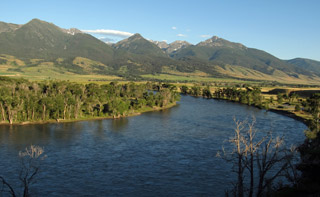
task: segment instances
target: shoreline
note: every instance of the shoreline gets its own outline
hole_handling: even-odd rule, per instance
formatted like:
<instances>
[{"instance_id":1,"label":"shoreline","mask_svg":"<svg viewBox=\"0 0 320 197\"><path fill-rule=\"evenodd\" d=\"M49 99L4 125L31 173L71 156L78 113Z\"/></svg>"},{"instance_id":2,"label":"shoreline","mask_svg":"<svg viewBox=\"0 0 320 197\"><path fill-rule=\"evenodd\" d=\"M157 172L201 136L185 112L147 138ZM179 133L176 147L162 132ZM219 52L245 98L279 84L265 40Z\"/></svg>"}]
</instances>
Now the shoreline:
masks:
<instances>
[{"instance_id":1,"label":"shoreline","mask_svg":"<svg viewBox=\"0 0 320 197\"><path fill-rule=\"evenodd\" d=\"M62 123L67 123L83 121L103 120L108 119L117 119L124 118L141 115L143 113L158 111L169 109L173 107L178 105L177 102L168 105L164 107L158 107L148 108L141 111L133 112L123 116L113 117L114 116L96 117L90 117L84 118L72 119L62 120L64 119L52 120L54 119L43 121L34 121L16 122L12 124L11 124L7 122L0 122L0 125L8 125L6 126L15 125L20 125L18 126L29 125L37 124L39 125L43 124ZM307 126L308 119L297 115L294 112L283 110L271 108L269 109L264 109L254 105L249 105L235 101L230 100L226 99L216 98L209 98L201 97L199 98L207 99L211 99L224 101L231 102L243 105L254 107L259 109L268 111L282 115L296 120L301 122Z\"/></svg>"},{"instance_id":2,"label":"shoreline","mask_svg":"<svg viewBox=\"0 0 320 197\"><path fill-rule=\"evenodd\" d=\"M143 113L151 112L155 111L159 111L172 108L173 107L178 105L176 101L175 103L168 104L167 106L163 107L157 107L147 108L141 111L133 112L123 116L113 117L115 116L96 117L81 118L75 119L69 119L63 120L65 119L60 119L54 120L54 119L42 121L31 121L19 122L15 122L11 124L8 122L0 122L0 126L3 125L9 126L14 125L22 126L25 125L40 125L44 124L61 123L67 123L85 121L99 120L112 119L117 119L131 117L140 115Z\"/></svg>"},{"instance_id":3,"label":"shoreline","mask_svg":"<svg viewBox=\"0 0 320 197\"><path fill-rule=\"evenodd\" d=\"M269 109L266 111L270 111L284 116L294 119L303 123L307 126L308 119L302 117L297 115L294 113L289 111L274 109Z\"/></svg>"},{"instance_id":4,"label":"shoreline","mask_svg":"<svg viewBox=\"0 0 320 197\"><path fill-rule=\"evenodd\" d=\"M253 107L257 108L261 110L264 110L279 114L296 120L301 122L307 126L308 126L307 123L309 119L305 118L302 117L295 114L294 112L283 110L271 108L269 109L265 109L258 106L245 104L246 103L242 103L235 101L226 99L216 98L211 98L215 100L220 100L224 101L231 102L239 104Z\"/></svg>"}]
</instances>

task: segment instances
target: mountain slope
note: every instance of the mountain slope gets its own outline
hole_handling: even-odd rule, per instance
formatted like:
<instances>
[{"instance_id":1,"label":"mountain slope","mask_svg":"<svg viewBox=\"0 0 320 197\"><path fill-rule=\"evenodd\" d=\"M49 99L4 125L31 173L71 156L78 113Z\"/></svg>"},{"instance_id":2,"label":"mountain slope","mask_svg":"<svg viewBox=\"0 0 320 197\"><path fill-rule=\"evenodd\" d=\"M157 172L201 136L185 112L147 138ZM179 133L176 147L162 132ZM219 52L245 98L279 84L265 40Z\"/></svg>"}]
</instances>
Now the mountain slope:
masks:
<instances>
[{"instance_id":1,"label":"mountain slope","mask_svg":"<svg viewBox=\"0 0 320 197\"><path fill-rule=\"evenodd\" d=\"M11 32L19 28L20 26L20 25L8 23L5 23L0 21L0 33L5 32Z\"/></svg>"},{"instance_id":2,"label":"mountain slope","mask_svg":"<svg viewBox=\"0 0 320 197\"><path fill-rule=\"evenodd\" d=\"M109 46L90 35L78 33L73 35L54 25L34 18L33 20L12 32L4 32L0 34L0 46L6 46L4 47L0 47L0 54L5 54L17 56L17 57L26 59L37 58L50 60L54 60L58 58L72 58L79 56L94 59L106 63L111 62L113 55L113 49Z\"/></svg>"},{"instance_id":3,"label":"mountain slope","mask_svg":"<svg viewBox=\"0 0 320 197\"><path fill-rule=\"evenodd\" d=\"M215 36L207 40L196 45L187 47L183 49L172 55L173 58L180 60L184 60L197 59L203 61L210 62L214 64L222 66L229 65L236 66L240 66L252 69L267 74L271 75L277 70L279 70L287 73L293 75L296 73L307 75L312 75L312 73L304 69L298 67L294 65L288 63L275 57L268 53L258 49L248 48L243 45L238 43L234 43Z\"/></svg>"},{"instance_id":4,"label":"mountain slope","mask_svg":"<svg viewBox=\"0 0 320 197\"><path fill-rule=\"evenodd\" d=\"M134 54L145 55L149 55L161 57L167 57L167 56L158 46L153 43L149 41L144 38L139 34L134 34L134 35L115 44L114 47L116 49L124 50Z\"/></svg>"},{"instance_id":5,"label":"mountain slope","mask_svg":"<svg viewBox=\"0 0 320 197\"><path fill-rule=\"evenodd\" d=\"M175 53L181 49L186 48L186 47L191 45L191 44L185 41L178 40L173 42L169 44L168 44L164 41L158 42L160 41L151 41L168 54L171 55L171 53Z\"/></svg>"},{"instance_id":6,"label":"mountain slope","mask_svg":"<svg viewBox=\"0 0 320 197\"><path fill-rule=\"evenodd\" d=\"M160 49L164 50L168 48L169 46L169 45L167 42L163 41L155 41L151 40L151 42L157 45Z\"/></svg>"},{"instance_id":7,"label":"mountain slope","mask_svg":"<svg viewBox=\"0 0 320 197\"><path fill-rule=\"evenodd\" d=\"M169 67L173 70L178 70L182 72L192 72L196 69L188 63L175 60L171 58L161 49L153 42L145 39L139 34L134 34L134 35L115 44L113 46L115 49L115 55L116 57L114 63L118 66L114 66L114 68L122 67L128 70L128 74L138 74L161 73Z\"/></svg>"},{"instance_id":8,"label":"mountain slope","mask_svg":"<svg viewBox=\"0 0 320 197\"><path fill-rule=\"evenodd\" d=\"M294 65L302 69L304 69L312 72L318 75L320 75L320 61L310 60L312 59L298 58L294 58L296 59L287 60L286 62L290 64Z\"/></svg>"},{"instance_id":9,"label":"mountain slope","mask_svg":"<svg viewBox=\"0 0 320 197\"><path fill-rule=\"evenodd\" d=\"M0 70L6 72L10 69L15 72L33 71L51 68L56 72L64 72L82 74L114 74L124 76L134 76L145 74L157 74L162 73L174 75L191 75L200 73L204 76L219 77L229 77L247 79L261 80L265 79L270 80L277 79L296 80L300 79L307 80L318 80L320 76L320 64L316 61L304 59L298 59L283 61L264 51L247 47L239 43L231 42L215 36L196 45L192 45L185 41L176 41L169 44L162 42L152 42L144 38L138 33L111 46L88 34L83 33L75 28L69 29L63 29L53 24L38 19L34 19L24 25L18 25L0 22Z\"/></svg>"}]
</instances>

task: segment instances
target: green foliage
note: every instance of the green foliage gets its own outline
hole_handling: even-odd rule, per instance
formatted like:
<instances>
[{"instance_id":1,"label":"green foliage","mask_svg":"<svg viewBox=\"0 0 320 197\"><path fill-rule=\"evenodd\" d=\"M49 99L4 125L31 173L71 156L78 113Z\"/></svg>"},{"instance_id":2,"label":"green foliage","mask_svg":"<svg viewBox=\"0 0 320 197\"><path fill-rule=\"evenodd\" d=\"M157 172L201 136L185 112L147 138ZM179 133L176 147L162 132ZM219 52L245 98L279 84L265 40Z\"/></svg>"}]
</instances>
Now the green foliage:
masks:
<instances>
[{"instance_id":1,"label":"green foliage","mask_svg":"<svg viewBox=\"0 0 320 197\"><path fill-rule=\"evenodd\" d=\"M201 87L194 85L196 86L191 87L189 94L191 94L193 96L201 96L202 94L202 92Z\"/></svg>"},{"instance_id":2,"label":"green foliage","mask_svg":"<svg viewBox=\"0 0 320 197\"><path fill-rule=\"evenodd\" d=\"M278 93L277 96L277 101L280 105L283 101L284 99L284 94Z\"/></svg>"},{"instance_id":3,"label":"green foliage","mask_svg":"<svg viewBox=\"0 0 320 197\"><path fill-rule=\"evenodd\" d=\"M209 86L208 86L202 90L202 96L206 98L212 98L212 94Z\"/></svg>"},{"instance_id":4,"label":"green foliage","mask_svg":"<svg viewBox=\"0 0 320 197\"><path fill-rule=\"evenodd\" d=\"M188 87L183 85L183 87L182 85L180 89L182 94L188 94L189 90L189 88Z\"/></svg>"},{"instance_id":5,"label":"green foliage","mask_svg":"<svg viewBox=\"0 0 320 197\"><path fill-rule=\"evenodd\" d=\"M296 112L301 111L301 107L300 104L296 104L295 106L295 110Z\"/></svg>"},{"instance_id":6,"label":"green foliage","mask_svg":"<svg viewBox=\"0 0 320 197\"><path fill-rule=\"evenodd\" d=\"M125 116L146 107L165 107L175 102L180 99L178 95L175 91L175 87L168 84L159 84L161 88L156 94L148 90L151 84L136 84L132 83L124 84L119 84L112 82L107 85L100 85L92 83L85 85L63 81L49 81L38 83L34 83L24 80L16 80L2 77L0 87L0 117L2 122L8 122L11 124L16 122L33 121L59 120L60 119L66 120L90 117L116 117Z\"/></svg>"},{"instance_id":7,"label":"green foliage","mask_svg":"<svg viewBox=\"0 0 320 197\"><path fill-rule=\"evenodd\" d=\"M268 108L268 105L263 105L262 100L261 93L261 89L257 87L253 87L251 88L247 87L246 89L239 89L234 87L232 88L228 88L218 89L213 93L214 98L231 100L234 101L249 105L253 105L257 106L261 108L265 108L264 107Z\"/></svg>"},{"instance_id":8,"label":"green foliage","mask_svg":"<svg viewBox=\"0 0 320 197\"><path fill-rule=\"evenodd\" d=\"M320 144L319 125L320 117L319 119L320 113L320 94L315 94L307 99L307 103L304 103L305 107L314 117L307 123L309 128L305 133L307 138L303 144L298 148L301 157L301 161L297 168L302 172L300 183L298 189L311 196L311 195L316 196L320 194L320 164L319 160L320 156Z\"/></svg>"}]
</instances>

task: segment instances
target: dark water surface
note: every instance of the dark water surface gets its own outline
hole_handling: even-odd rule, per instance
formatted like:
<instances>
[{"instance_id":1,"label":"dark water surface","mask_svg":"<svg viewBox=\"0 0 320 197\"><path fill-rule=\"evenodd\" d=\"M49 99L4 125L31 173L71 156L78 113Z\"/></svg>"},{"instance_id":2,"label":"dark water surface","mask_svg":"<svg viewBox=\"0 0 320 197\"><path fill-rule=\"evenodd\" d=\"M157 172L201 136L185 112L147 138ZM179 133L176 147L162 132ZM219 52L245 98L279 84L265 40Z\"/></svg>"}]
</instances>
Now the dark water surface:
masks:
<instances>
[{"instance_id":1,"label":"dark water surface","mask_svg":"<svg viewBox=\"0 0 320 197\"><path fill-rule=\"evenodd\" d=\"M253 114L257 120L256 128L265 132L272 130L275 135L285 135L288 144L297 143L302 143L304 138L303 131L307 127L300 122L281 115L247 106L229 102L183 96L178 106L164 111L146 113L139 116L115 120L103 120L37 125L13 126L0 126L0 173L18 188L19 159L18 152L31 144L43 146L48 157L44 161L36 182L32 188L32 196L224 196L224 190L231 187L231 181L235 175L231 171L229 165L215 155L233 134L234 125L233 118L241 119L250 118Z\"/></svg>"}]
</instances>

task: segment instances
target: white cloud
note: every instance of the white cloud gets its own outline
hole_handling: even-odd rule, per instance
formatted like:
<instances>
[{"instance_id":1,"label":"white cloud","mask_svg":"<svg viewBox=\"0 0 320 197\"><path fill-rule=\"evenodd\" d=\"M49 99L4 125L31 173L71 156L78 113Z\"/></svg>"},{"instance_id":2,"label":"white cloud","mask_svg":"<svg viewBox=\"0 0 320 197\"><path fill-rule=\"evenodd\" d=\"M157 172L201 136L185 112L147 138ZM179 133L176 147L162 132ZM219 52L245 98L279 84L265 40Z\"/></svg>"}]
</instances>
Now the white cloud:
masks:
<instances>
[{"instance_id":1,"label":"white cloud","mask_svg":"<svg viewBox=\"0 0 320 197\"><path fill-rule=\"evenodd\" d=\"M210 35L200 35L200 37L205 38L210 38L212 36Z\"/></svg>"},{"instance_id":2,"label":"white cloud","mask_svg":"<svg viewBox=\"0 0 320 197\"><path fill-rule=\"evenodd\" d=\"M173 25L172 29L175 30L178 28L174 26Z\"/></svg>"},{"instance_id":3,"label":"white cloud","mask_svg":"<svg viewBox=\"0 0 320 197\"><path fill-rule=\"evenodd\" d=\"M178 37L186 37L188 35L182 34L177 34Z\"/></svg>"},{"instance_id":4,"label":"white cloud","mask_svg":"<svg viewBox=\"0 0 320 197\"><path fill-rule=\"evenodd\" d=\"M99 29L95 30L80 30L83 32L87 33L100 34L112 36L116 36L118 37L125 38L129 37L133 35L133 33L120 31L116 30L110 30L102 29Z\"/></svg>"}]
</instances>

